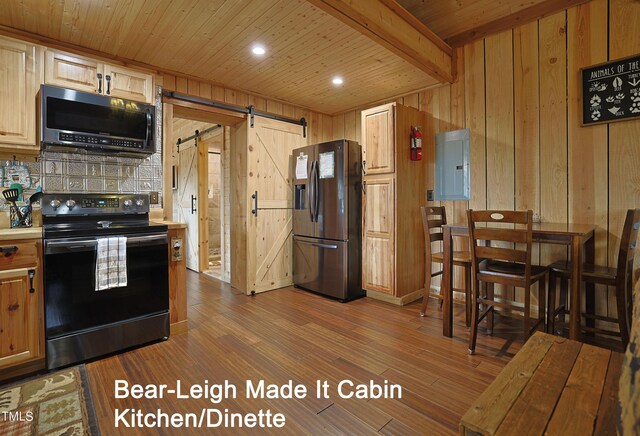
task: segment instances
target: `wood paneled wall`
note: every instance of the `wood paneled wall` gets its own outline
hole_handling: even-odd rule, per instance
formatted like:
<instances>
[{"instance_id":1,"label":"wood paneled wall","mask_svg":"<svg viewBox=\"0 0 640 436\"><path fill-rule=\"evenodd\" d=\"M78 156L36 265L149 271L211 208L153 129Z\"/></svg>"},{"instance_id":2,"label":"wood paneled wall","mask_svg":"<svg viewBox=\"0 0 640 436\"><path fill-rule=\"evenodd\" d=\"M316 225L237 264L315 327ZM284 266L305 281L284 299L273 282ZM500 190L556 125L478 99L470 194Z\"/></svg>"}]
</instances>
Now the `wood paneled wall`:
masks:
<instances>
[{"instance_id":1,"label":"wood paneled wall","mask_svg":"<svg viewBox=\"0 0 640 436\"><path fill-rule=\"evenodd\" d=\"M166 74L161 77L163 89L168 90L245 107L253 104L257 110L298 119L304 117L308 124L307 136L310 144L330 140L332 136L332 116L291 105L275 100L263 98L215 85L209 82L201 81Z\"/></svg>"},{"instance_id":2,"label":"wood paneled wall","mask_svg":"<svg viewBox=\"0 0 640 436\"><path fill-rule=\"evenodd\" d=\"M477 41L457 50L459 76L455 83L397 99L400 103L426 111L429 115L425 129L424 156L432 165L426 182L429 189L434 189L434 140L437 132L466 127L471 130L471 200L467 202L443 202L447 208L449 221L464 221L466 208L532 209L540 214L543 221L593 223L599 226L596 238L597 262L615 267L624 217L627 209L640 206L640 120L585 127L580 127L581 99L579 68L640 53L640 2L633 0L595 0L525 25ZM333 138L345 137L360 140L359 110L333 116ZM544 264L567 255L565 248L542 245L536 248L534 259ZM599 300L600 314L616 315L614 295L611 289L608 299Z\"/></svg>"}]
</instances>

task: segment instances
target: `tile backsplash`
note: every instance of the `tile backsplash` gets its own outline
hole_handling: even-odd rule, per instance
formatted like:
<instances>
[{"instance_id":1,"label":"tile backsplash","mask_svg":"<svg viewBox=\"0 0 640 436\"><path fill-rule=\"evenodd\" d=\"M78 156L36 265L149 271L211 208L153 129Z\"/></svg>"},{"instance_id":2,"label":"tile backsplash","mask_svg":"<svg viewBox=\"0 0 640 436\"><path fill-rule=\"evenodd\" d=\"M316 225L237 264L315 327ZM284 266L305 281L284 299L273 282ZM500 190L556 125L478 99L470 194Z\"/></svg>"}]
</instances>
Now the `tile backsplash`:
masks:
<instances>
[{"instance_id":1,"label":"tile backsplash","mask_svg":"<svg viewBox=\"0 0 640 436\"><path fill-rule=\"evenodd\" d=\"M22 162L29 170L31 180L31 187L24 192L25 199L41 185L44 192L129 193L141 193L155 191L159 192L159 208L162 204L162 114L161 87L156 87L155 101L156 111L155 143L157 152L152 155L140 158L108 156L92 154L82 150L70 152L63 152L45 151L41 152L38 162ZM7 188L9 182L5 180L4 184Z\"/></svg>"},{"instance_id":2,"label":"tile backsplash","mask_svg":"<svg viewBox=\"0 0 640 436\"><path fill-rule=\"evenodd\" d=\"M162 162L160 153L156 153L143 159L124 157L116 157L88 154L47 152L42 153L41 168L40 166L42 187L45 192L78 192L135 193L155 191L162 192Z\"/></svg>"}]
</instances>

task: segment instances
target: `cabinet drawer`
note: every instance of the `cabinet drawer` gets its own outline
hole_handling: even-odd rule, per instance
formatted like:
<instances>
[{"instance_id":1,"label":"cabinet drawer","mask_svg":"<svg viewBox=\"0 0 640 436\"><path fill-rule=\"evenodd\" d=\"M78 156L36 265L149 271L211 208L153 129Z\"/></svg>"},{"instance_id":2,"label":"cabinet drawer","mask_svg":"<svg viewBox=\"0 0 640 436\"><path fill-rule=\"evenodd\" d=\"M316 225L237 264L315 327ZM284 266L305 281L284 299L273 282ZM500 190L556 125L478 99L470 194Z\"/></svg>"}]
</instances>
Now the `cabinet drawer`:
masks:
<instances>
[{"instance_id":1,"label":"cabinet drawer","mask_svg":"<svg viewBox=\"0 0 640 436\"><path fill-rule=\"evenodd\" d=\"M25 242L16 243L8 242L0 244L0 270L4 270L25 267L32 267L38 264L38 260L37 241Z\"/></svg>"}]
</instances>

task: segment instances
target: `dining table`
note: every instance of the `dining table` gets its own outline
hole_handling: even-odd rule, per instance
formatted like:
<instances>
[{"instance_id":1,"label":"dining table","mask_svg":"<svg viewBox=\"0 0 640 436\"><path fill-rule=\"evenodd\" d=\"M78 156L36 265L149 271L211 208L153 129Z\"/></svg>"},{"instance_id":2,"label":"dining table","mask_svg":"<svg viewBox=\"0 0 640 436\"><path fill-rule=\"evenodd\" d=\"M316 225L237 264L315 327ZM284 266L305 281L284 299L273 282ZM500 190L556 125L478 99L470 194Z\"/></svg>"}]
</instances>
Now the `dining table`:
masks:
<instances>
[{"instance_id":1,"label":"dining table","mask_svg":"<svg viewBox=\"0 0 640 436\"><path fill-rule=\"evenodd\" d=\"M593 264L595 259L595 236L596 226L591 224L542 222L532 224L532 237L534 242L565 245L569 247L571 263L571 277L581 277L584 263ZM452 287L453 265L453 237L469 237L469 226L465 223L443 224L443 272L441 284L441 289L443 300L443 336L452 337L453 333L453 298ZM581 292L582 280L571 280L569 295L572 309L569 313L569 338L575 340L579 340L581 331ZM587 283L586 288L587 294L593 295L594 285ZM593 303L587 298L588 306ZM593 308L587 306L587 313Z\"/></svg>"}]
</instances>

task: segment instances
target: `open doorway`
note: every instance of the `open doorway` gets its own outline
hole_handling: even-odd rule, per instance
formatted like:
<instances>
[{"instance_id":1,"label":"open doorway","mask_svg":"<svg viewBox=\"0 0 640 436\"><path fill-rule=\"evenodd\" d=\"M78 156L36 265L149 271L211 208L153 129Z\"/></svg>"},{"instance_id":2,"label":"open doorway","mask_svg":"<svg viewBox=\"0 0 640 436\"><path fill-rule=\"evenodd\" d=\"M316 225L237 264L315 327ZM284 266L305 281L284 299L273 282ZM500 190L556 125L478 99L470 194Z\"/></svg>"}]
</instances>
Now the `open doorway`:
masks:
<instances>
[{"instance_id":1,"label":"open doorway","mask_svg":"<svg viewBox=\"0 0 640 436\"><path fill-rule=\"evenodd\" d=\"M229 129L222 126L212 131L206 141L208 157L208 173L207 206L209 219L208 224L208 269L202 272L213 277L228 282L230 266L228 253L230 249L229 206L229 165L223 160L229 157L224 148L225 143L229 144Z\"/></svg>"},{"instance_id":2,"label":"open doorway","mask_svg":"<svg viewBox=\"0 0 640 436\"><path fill-rule=\"evenodd\" d=\"M171 94L163 96L163 120L164 144L167 158L163 162L165 184L174 188L165 192L164 218L187 223L186 254L192 246L193 258L190 269L201 273L210 272L209 260L210 252L215 256L217 244L209 245L209 193L216 190L209 182L209 148L200 132L217 123L225 126L220 155L220 269L219 278L230 283L233 288L250 295L292 285L292 223L293 195L289 175L291 152L307 143L304 119L296 120L256 111L252 108L235 110L232 106L201 99ZM200 127L189 127L189 131L181 134L173 131L175 118L201 122ZM198 236L189 236L190 227ZM180 186L185 186L192 191L181 191ZM178 144L178 138L187 137ZM193 149L188 147L191 140Z\"/></svg>"},{"instance_id":3,"label":"open doorway","mask_svg":"<svg viewBox=\"0 0 640 436\"><path fill-rule=\"evenodd\" d=\"M229 255L230 243L229 239L230 231L228 223L229 202L228 193L224 183L225 171L225 145L229 140L229 129L221 125L174 115L172 119L173 170L173 220L187 224L187 239L185 245L185 254L188 268L197 272L202 272L224 281L229 281L230 262ZM227 215L225 218L225 203Z\"/></svg>"}]
</instances>

